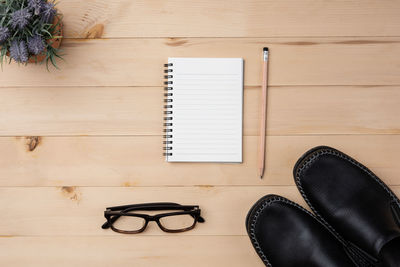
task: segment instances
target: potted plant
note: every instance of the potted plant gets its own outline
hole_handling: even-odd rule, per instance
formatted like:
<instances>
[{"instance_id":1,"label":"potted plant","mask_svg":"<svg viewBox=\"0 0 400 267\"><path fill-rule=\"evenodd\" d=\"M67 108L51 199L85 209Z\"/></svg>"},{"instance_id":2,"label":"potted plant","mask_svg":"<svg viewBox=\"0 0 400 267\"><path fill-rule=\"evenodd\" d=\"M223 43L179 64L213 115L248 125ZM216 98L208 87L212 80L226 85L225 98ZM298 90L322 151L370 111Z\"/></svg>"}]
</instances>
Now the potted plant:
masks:
<instances>
[{"instance_id":1,"label":"potted plant","mask_svg":"<svg viewBox=\"0 0 400 267\"><path fill-rule=\"evenodd\" d=\"M61 58L59 48L62 37L62 17L57 11L55 2L44 0L0 0L0 56L2 65L6 56L10 56L9 63L13 60L18 63L26 64L31 63L46 62L46 67L50 63L57 68L56 62L56 58Z\"/></svg>"}]
</instances>

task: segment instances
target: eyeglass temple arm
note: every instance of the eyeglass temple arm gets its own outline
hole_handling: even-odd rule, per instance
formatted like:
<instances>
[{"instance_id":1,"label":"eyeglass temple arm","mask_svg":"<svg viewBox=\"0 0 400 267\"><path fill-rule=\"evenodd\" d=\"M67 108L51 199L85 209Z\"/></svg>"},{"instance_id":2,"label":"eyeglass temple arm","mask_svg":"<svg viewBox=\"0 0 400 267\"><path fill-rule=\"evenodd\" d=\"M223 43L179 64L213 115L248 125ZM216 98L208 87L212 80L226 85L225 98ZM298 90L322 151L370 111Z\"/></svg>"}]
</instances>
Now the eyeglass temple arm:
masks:
<instances>
[{"instance_id":1,"label":"eyeglass temple arm","mask_svg":"<svg viewBox=\"0 0 400 267\"><path fill-rule=\"evenodd\" d=\"M107 221L102 225L102 229L106 229L110 228L111 225L110 225L108 221ZM110 223L112 224L121 216L117 215L115 216L110 219Z\"/></svg>"},{"instance_id":2,"label":"eyeglass temple arm","mask_svg":"<svg viewBox=\"0 0 400 267\"><path fill-rule=\"evenodd\" d=\"M197 220L199 223L204 223L205 221L205 219L199 215L199 216ZM193 218L193 215L192 216Z\"/></svg>"},{"instance_id":3,"label":"eyeglass temple arm","mask_svg":"<svg viewBox=\"0 0 400 267\"><path fill-rule=\"evenodd\" d=\"M146 209L152 209L150 210L157 209L167 209L169 206L169 208L188 207L195 207L193 206L187 206L181 205L177 203L167 202L161 202L157 203L153 203L135 204L127 205L108 207L105 209L113 211L124 210L129 208Z\"/></svg>"}]
</instances>

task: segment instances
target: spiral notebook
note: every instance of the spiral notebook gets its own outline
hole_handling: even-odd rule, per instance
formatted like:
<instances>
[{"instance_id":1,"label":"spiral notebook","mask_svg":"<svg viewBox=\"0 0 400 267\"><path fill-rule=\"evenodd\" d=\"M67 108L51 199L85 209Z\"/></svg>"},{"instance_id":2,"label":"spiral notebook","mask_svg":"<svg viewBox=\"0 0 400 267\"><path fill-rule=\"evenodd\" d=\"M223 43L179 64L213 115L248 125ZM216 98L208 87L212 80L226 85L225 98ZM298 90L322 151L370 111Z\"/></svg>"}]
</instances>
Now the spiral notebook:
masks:
<instances>
[{"instance_id":1,"label":"spiral notebook","mask_svg":"<svg viewBox=\"0 0 400 267\"><path fill-rule=\"evenodd\" d=\"M164 138L164 155L167 162L242 162L243 86L243 59L239 58L169 58L165 68L165 107Z\"/></svg>"}]
</instances>

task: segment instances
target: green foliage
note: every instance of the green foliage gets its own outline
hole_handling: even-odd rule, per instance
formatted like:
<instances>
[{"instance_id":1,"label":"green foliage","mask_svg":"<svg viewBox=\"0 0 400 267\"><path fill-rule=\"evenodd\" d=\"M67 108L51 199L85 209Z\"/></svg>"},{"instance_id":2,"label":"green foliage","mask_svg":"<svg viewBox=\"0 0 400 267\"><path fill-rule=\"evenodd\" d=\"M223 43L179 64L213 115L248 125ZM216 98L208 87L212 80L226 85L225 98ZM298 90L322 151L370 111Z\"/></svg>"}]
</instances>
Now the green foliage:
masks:
<instances>
[{"instance_id":1,"label":"green foliage","mask_svg":"<svg viewBox=\"0 0 400 267\"><path fill-rule=\"evenodd\" d=\"M54 40L61 38L59 30L62 19L61 15L57 13L55 2L44 0L0 0L0 55L1 67L5 61L6 56L10 56L9 64L13 60L21 64L27 64L29 58L33 56L44 56L47 69L50 62L57 69L56 59L59 58L61 59L60 50L52 47Z\"/></svg>"}]
</instances>

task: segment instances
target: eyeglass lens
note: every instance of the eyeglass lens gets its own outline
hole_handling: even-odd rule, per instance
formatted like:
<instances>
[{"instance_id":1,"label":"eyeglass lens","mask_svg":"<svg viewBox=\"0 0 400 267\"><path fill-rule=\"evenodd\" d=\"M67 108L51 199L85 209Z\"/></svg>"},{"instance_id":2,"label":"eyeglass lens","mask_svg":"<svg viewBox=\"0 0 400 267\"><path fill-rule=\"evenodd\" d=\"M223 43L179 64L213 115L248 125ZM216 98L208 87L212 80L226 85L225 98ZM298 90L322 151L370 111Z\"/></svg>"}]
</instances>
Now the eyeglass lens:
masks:
<instances>
[{"instance_id":1,"label":"eyeglass lens","mask_svg":"<svg viewBox=\"0 0 400 267\"><path fill-rule=\"evenodd\" d=\"M195 219L190 215L188 214L181 214L183 215L169 216L163 217L159 220L161 225L165 228L169 230L182 230L191 227L195 223Z\"/></svg>"}]
</instances>

